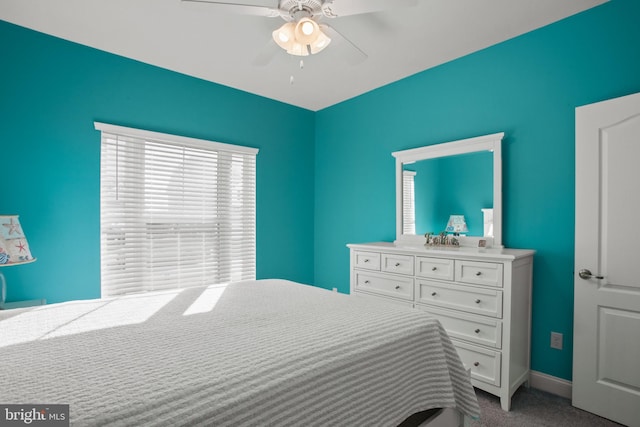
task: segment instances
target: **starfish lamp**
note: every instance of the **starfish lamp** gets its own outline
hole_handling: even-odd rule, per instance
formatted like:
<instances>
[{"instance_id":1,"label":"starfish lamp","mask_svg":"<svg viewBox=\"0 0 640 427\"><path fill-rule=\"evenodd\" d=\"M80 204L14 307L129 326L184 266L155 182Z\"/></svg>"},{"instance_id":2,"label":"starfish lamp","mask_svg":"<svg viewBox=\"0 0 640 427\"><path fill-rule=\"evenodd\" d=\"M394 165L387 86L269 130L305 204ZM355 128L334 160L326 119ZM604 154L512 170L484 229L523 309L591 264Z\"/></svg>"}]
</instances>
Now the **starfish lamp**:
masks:
<instances>
[{"instance_id":1,"label":"starfish lamp","mask_svg":"<svg viewBox=\"0 0 640 427\"><path fill-rule=\"evenodd\" d=\"M36 259L32 257L27 240L24 234L17 215L0 215L0 267L5 267L34 262ZM4 276L0 270L0 306L5 303L6 291L6 281Z\"/></svg>"}]
</instances>

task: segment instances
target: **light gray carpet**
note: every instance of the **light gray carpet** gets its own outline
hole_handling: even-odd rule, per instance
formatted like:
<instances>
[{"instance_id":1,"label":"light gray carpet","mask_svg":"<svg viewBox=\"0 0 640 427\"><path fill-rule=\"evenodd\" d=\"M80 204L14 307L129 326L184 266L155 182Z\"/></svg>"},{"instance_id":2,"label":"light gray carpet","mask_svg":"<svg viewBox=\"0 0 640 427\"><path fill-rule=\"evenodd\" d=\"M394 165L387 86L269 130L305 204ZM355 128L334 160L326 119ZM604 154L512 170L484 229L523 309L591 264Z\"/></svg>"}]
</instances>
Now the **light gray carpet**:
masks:
<instances>
[{"instance_id":1,"label":"light gray carpet","mask_svg":"<svg viewBox=\"0 0 640 427\"><path fill-rule=\"evenodd\" d=\"M510 413L501 410L499 398L476 388L476 392L481 409L481 420L471 422L471 427L589 427L593 426L602 427L620 427L621 425L579 409L572 406L570 400L532 388L520 387L513 396Z\"/></svg>"}]
</instances>

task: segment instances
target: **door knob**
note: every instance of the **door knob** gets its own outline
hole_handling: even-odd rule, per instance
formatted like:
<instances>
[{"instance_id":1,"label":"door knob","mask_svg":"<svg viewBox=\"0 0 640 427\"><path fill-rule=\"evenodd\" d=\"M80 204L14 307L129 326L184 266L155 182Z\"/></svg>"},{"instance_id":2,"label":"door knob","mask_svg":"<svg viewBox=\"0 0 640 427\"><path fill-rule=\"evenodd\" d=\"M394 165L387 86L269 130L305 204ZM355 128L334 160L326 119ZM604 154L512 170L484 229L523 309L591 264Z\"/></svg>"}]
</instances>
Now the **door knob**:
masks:
<instances>
[{"instance_id":1,"label":"door knob","mask_svg":"<svg viewBox=\"0 0 640 427\"><path fill-rule=\"evenodd\" d=\"M592 278L599 279L604 279L604 277L600 275L593 275L590 270L586 269L581 269L578 274L581 279L587 280Z\"/></svg>"}]
</instances>

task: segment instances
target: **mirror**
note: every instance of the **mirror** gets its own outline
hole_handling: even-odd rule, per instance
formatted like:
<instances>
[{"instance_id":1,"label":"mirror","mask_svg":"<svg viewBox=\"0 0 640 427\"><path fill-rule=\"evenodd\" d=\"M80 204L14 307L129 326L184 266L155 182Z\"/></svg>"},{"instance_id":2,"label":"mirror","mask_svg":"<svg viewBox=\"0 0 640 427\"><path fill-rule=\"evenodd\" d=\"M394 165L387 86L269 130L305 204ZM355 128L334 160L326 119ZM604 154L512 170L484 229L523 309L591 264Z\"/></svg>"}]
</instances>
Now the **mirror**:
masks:
<instances>
[{"instance_id":1,"label":"mirror","mask_svg":"<svg viewBox=\"0 0 640 427\"><path fill-rule=\"evenodd\" d=\"M463 214L468 230L464 233L468 236L484 237L482 209L493 208L493 154L489 151L476 152L423 160L403 165L403 233L424 235L426 233L437 234L444 230L451 214Z\"/></svg>"},{"instance_id":2,"label":"mirror","mask_svg":"<svg viewBox=\"0 0 640 427\"><path fill-rule=\"evenodd\" d=\"M479 240L484 240L487 247L501 247L501 221L502 217L501 204L501 143L504 133L482 136L391 153L396 159L396 244L421 245L425 243L424 233L438 234L446 229L451 215L456 215L456 222L460 221L459 215L463 215L466 226L455 228L461 230L459 239L461 246L478 246Z\"/></svg>"}]
</instances>

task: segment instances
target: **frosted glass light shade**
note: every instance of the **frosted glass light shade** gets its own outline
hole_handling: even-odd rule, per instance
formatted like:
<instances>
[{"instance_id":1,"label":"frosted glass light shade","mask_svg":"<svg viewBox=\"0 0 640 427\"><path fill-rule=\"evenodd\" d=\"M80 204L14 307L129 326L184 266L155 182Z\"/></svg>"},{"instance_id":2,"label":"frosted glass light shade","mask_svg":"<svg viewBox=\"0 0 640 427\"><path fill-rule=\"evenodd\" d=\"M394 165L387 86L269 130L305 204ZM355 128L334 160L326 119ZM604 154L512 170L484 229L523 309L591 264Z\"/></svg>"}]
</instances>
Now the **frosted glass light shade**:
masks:
<instances>
[{"instance_id":1,"label":"frosted glass light shade","mask_svg":"<svg viewBox=\"0 0 640 427\"><path fill-rule=\"evenodd\" d=\"M318 37L315 41L315 42L310 45L310 50L312 54L316 54L324 49L331 43L331 39L327 35L320 31L318 35Z\"/></svg>"},{"instance_id":2,"label":"frosted glass light shade","mask_svg":"<svg viewBox=\"0 0 640 427\"><path fill-rule=\"evenodd\" d=\"M291 47L287 49L287 53L298 56L307 56L309 55L309 51L306 45L296 42L294 42Z\"/></svg>"},{"instance_id":3,"label":"frosted glass light shade","mask_svg":"<svg viewBox=\"0 0 640 427\"><path fill-rule=\"evenodd\" d=\"M295 36L297 41L302 44L309 45L316 41L320 32L319 26L316 22L309 18L301 18L298 22L295 27Z\"/></svg>"},{"instance_id":4,"label":"frosted glass light shade","mask_svg":"<svg viewBox=\"0 0 640 427\"><path fill-rule=\"evenodd\" d=\"M286 50L288 54L299 56L306 56L320 52L330 44L331 38L324 33L316 22L309 18L302 18L296 23L292 22L288 22L284 24L279 28L272 32L273 39L282 49Z\"/></svg>"},{"instance_id":5,"label":"frosted glass light shade","mask_svg":"<svg viewBox=\"0 0 640 427\"><path fill-rule=\"evenodd\" d=\"M292 48L295 42L295 24L291 22L287 22L277 29L273 31L272 36L275 42L283 49L288 50Z\"/></svg>"}]
</instances>

